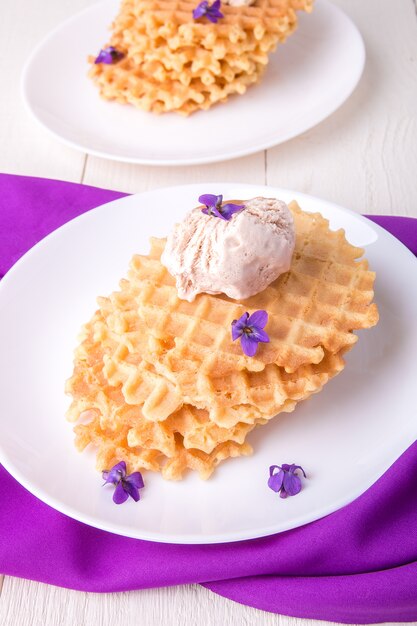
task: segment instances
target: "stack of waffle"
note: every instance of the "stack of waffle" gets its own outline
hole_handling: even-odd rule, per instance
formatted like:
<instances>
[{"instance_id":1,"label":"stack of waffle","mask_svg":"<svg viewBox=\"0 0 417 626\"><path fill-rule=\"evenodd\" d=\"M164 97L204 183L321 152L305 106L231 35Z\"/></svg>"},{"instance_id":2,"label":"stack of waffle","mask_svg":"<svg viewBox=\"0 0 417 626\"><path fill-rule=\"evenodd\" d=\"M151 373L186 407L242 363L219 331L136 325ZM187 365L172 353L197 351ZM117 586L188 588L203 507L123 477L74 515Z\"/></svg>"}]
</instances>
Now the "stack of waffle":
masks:
<instances>
[{"instance_id":1,"label":"stack of waffle","mask_svg":"<svg viewBox=\"0 0 417 626\"><path fill-rule=\"evenodd\" d=\"M342 231L331 231L327 221L319 214L304 213L295 202L290 207L295 221L296 245L290 271L280 277L262 292L244 301L234 301L224 295L199 294L193 303L178 299L174 280L159 260L166 241L153 238L149 256L136 255L132 260L128 278L121 281L119 291L99 300L99 308L85 328L75 355L74 372L66 388L74 398L67 417L75 423L76 445L81 450L91 443L98 449L97 466L99 470L108 469L121 459L126 461L130 471L146 469L160 471L167 479L181 479L187 468L197 470L202 478L209 477L216 465L226 458L250 454L252 450L245 438L256 425L264 424L278 413L292 411L298 402L321 390L324 384L344 368L343 355L358 339L351 331L373 326L379 320L376 305L372 303L374 275L362 257L364 251L349 244ZM231 322L247 311L251 312L264 308L269 314L267 330L271 343L260 344L255 358L245 356L239 342L231 342Z\"/></svg>"},{"instance_id":2,"label":"stack of waffle","mask_svg":"<svg viewBox=\"0 0 417 626\"><path fill-rule=\"evenodd\" d=\"M194 21L193 12L199 0L122 0L120 11L112 26L112 35L108 44L124 54L123 59L113 65L94 64L94 56L90 60L92 64L90 75L98 86L104 98L134 105L142 109L158 113L172 111L187 115L198 109L207 109L215 103L224 101L232 94L243 94L248 86L258 81L268 62L268 55L293 32L297 24L296 10L311 11L313 0L257 0L253 6L233 7L222 3L221 10L225 17L213 24L204 17Z\"/></svg>"}]
</instances>

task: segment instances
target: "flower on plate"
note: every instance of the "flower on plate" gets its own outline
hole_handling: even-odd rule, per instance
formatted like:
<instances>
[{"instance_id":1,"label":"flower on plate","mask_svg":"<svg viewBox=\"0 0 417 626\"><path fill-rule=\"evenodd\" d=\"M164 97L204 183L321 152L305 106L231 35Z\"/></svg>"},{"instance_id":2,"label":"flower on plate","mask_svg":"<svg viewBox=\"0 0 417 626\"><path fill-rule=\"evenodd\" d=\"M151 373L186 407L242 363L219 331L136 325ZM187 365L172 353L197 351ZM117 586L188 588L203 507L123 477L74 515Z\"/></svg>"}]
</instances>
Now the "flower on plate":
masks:
<instances>
[{"instance_id":1,"label":"flower on plate","mask_svg":"<svg viewBox=\"0 0 417 626\"><path fill-rule=\"evenodd\" d=\"M223 197L222 195L204 194L199 197L199 202L206 206L201 211L207 215L212 216L228 221L230 220L233 214L239 212L244 209L244 205L240 205L229 203L222 205Z\"/></svg>"},{"instance_id":2,"label":"flower on plate","mask_svg":"<svg viewBox=\"0 0 417 626\"><path fill-rule=\"evenodd\" d=\"M281 498L285 498L288 496L293 496L298 494L302 488L301 477L297 474L297 470L301 470L302 474L306 477L305 472L302 467L294 464L282 464L281 466L273 465L269 468L270 475L268 481L268 486L275 492L279 492ZM280 470L275 474L275 470Z\"/></svg>"},{"instance_id":3,"label":"flower on plate","mask_svg":"<svg viewBox=\"0 0 417 626\"><path fill-rule=\"evenodd\" d=\"M112 46L101 49L99 54L96 58L94 62L96 64L104 63L105 64L113 64L117 62L123 58L124 54Z\"/></svg>"},{"instance_id":4,"label":"flower on plate","mask_svg":"<svg viewBox=\"0 0 417 626\"><path fill-rule=\"evenodd\" d=\"M129 475L127 474L125 461L121 461L108 470L102 471L102 476L105 481L104 485L108 484L112 484L116 486L113 496L113 501L117 504L122 504L131 496L136 502L140 500L139 490L144 487L144 484L142 476L140 472L135 472Z\"/></svg>"},{"instance_id":5,"label":"flower on plate","mask_svg":"<svg viewBox=\"0 0 417 626\"><path fill-rule=\"evenodd\" d=\"M234 341L240 338L242 349L245 355L252 357L256 354L259 342L268 343L270 340L268 334L263 330L268 321L268 313L263 310L258 310L250 315L246 311L239 319L232 322L232 340Z\"/></svg>"},{"instance_id":6,"label":"flower on plate","mask_svg":"<svg viewBox=\"0 0 417 626\"><path fill-rule=\"evenodd\" d=\"M220 0L215 0L210 6L208 0L202 0L193 11L193 17L195 20L205 16L210 22L215 23L220 19L224 17L220 10L221 2Z\"/></svg>"}]
</instances>

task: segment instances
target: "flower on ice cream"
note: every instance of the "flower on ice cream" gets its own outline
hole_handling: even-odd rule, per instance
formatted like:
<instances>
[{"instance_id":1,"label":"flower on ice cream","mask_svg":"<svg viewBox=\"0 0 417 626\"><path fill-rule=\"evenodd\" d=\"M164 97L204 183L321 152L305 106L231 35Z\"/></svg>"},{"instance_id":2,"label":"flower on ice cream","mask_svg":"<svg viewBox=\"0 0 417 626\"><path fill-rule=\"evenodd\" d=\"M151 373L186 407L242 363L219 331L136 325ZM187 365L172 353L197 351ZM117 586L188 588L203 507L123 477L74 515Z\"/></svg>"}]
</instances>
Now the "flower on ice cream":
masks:
<instances>
[{"instance_id":1,"label":"flower on ice cream","mask_svg":"<svg viewBox=\"0 0 417 626\"><path fill-rule=\"evenodd\" d=\"M239 319L232 322L232 339L234 341L240 338L242 349L245 355L252 357L256 354L259 342L268 343L270 340L268 334L263 330L268 321L268 313L263 310L259 310L250 315L246 311Z\"/></svg>"},{"instance_id":2,"label":"flower on ice cream","mask_svg":"<svg viewBox=\"0 0 417 626\"><path fill-rule=\"evenodd\" d=\"M205 16L210 22L215 23L220 19L224 17L220 10L221 2L220 0L215 0L210 6L208 0L202 0L193 11L193 17L195 20Z\"/></svg>"},{"instance_id":3,"label":"flower on ice cream","mask_svg":"<svg viewBox=\"0 0 417 626\"><path fill-rule=\"evenodd\" d=\"M108 484L112 484L116 486L113 496L113 501L117 504L122 504L131 496L136 502L140 500L139 490L144 487L144 482L140 472L135 472L129 475L127 473L125 461L121 461L108 470L102 471L102 476L105 481L104 485Z\"/></svg>"},{"instance_id":4,"label":"flower on ice cream","mask_svg":"<svg viewBox=\"0 0 417 626\"><path fill-rule=\"evenodd\" d=\"M296 473L300 469L305 478L306 476L305 472L302 467L294 464L282 464L281 466L273 465L269 468L270 476L268 480L268 486L275 492L279 492L281 498L285 498L288 496L293 496L298 494L302 488L301 477ZM275 474L275 470L280 470Z\"/></svg>"},{"instance_id":5,"label":"flower on ice cream","mask_svg":"<svg viewBox=\"0 0 417 626\"><path fill-rule=\"evenodd\" d=\"M223 199L223 195L204 194L199 197L199 202L206 206L201 211L207 215L216 217L227 221L231 219L232 215L244 209L244 205L240 205L229 203L222 205Z\"/></svg>"},{"instance_id":6,"label":"flower on ice cream","mask_svg":"<svg viewBox=\"0 0 417 626\"><path fill-rule=\"evenodd\" d=\"M105 64L113 64L117 62L123 58L124 54L112 46L110 46L101 50L94 62L96 64L104 63Z\"/></svg>"}]
</instances>

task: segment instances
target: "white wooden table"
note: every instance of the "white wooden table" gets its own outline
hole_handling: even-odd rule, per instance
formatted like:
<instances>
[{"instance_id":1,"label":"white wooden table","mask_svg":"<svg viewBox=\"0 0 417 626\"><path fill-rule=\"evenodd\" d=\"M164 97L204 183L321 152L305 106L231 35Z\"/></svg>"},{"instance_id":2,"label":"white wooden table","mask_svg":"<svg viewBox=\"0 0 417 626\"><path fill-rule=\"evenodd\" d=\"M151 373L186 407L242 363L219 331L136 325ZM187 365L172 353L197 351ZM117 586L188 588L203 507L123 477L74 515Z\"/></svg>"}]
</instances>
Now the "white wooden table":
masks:
<instances>
[{"instance_id":1,"label":"white wooden table","mask_svg":"<svg viewBox=\"0 0 417 626\"><path fill-rule=\"evenodd\" d=\"M76 152L59 144L36 125L23 109L19 91L19 82L22 65L33 47L47 32L68 17L91 4L94 0L2 0L0 8L0 75L2 87L0 101L0 171L68 180L130 192L137 192L173 184L219 180L267 184L290 188L328 199L360 212L417 216L417 0L333 0L354 19L363 34L367 50L367 63L362 81L350 100L330 118L312 130L285 144L245 158L218 164L180 168L158 168L116 163ZM310 626L318 622L268 614L232 603L196 585L103 595L76 592L0 575L0 626L161 626L193 626L197 624L219 626Z\"/></svg>"}]
</instances>

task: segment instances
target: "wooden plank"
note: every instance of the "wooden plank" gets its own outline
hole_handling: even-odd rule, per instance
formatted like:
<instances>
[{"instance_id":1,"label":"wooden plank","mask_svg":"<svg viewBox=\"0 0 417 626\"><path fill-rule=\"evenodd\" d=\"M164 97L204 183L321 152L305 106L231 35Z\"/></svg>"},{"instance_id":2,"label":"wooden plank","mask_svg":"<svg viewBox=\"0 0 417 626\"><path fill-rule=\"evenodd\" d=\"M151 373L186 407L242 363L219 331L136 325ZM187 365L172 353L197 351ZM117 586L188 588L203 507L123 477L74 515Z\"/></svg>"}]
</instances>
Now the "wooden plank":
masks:
<instances>
[{"instance_id":1,"label":"wooden plank","mask_svg":"<svg viewBox=\"0 0 417 626\"><path fill-rule=\"evenodd\" d=\"M417 22L413 0L366 0L334 0L356 23L364 38L367 51L367 61L363 78L351 98L333 115L318 126L289 142L267 151L267 183L317 195L361 212L388 214L417 215L415 179L417 168L417 73L416 69L417 49Z\"/></svg>"},{"instance_id":2,"label":"wooden plank","mask_svg":"<svg viewBox=\"0 0 417 626\"><path fill-rule=\"evenodd\" d=\"M25 109L20 93L20 77L25 62L35 45L54 27L69 16L90 4L89 0L61 0L57 2L44 2L41 8L39 3L23 0L13 0L13 2L3 2L1 8L0 31L0 69L3 88L0 100L0 136L2 140L2 148L0 152L0 171L12 173L57 178L73 181L80 181L84 158L83 154L62 145L41 128Z\"/></svg>"},{"instance_id":3,"label":"wooden plank","mask_svg":"<svg viewBox=\"0 0 417 626\"><path fill-rule=\"evenodd\" d=\"M222 598L197 585L189 585L159 589L152 589L103 595L90 593L77 592L8 577L5 584L5 593L7 600L0 605L0 624L7 626L72 626L81 624L99 626L163 626L193 625L198 624L210 626L317 626L325 623L312 620L301 620L259 611Z\"/></svg>"},{"instance_id":4,"label":"wooden plank","mask_svg":"<svg viewBox=\"0 0 417 626\"><path fill-rule=\"evenodd\" d=\"M101 158L89 156L83 181L88 184L120 190L132 193L136 193L150 189L190 183L219 181L224 182L236 182L243 181L256 184L265 184L265 154L261 152L250 156L225 162L206 165L182 167L157 167L143 166L109 161Z\"/></svg>"}]
</instances>

